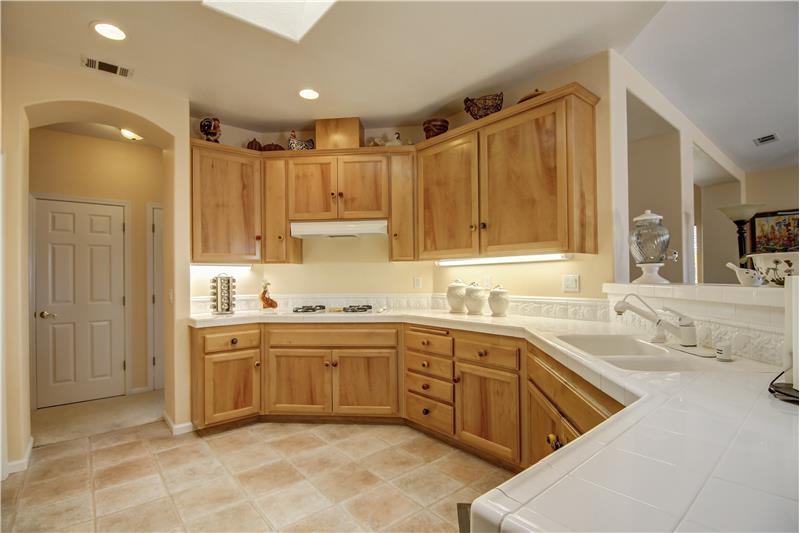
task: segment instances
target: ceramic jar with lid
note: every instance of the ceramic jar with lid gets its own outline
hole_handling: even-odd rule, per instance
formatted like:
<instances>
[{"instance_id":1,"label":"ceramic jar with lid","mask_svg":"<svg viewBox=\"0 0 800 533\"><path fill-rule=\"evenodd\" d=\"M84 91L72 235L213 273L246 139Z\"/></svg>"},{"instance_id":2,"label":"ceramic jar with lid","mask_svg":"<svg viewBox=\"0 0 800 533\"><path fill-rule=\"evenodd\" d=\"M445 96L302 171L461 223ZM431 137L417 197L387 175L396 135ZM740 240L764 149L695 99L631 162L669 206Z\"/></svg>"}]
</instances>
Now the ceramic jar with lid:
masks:
<instances>
[{"instance_id":1,"label":"ceramic jar with lid","mask_svg":"<svg viewBox=\"0 0 800 533\"><path fill-rule=\"evenodd\" d=\"M450 309L450 313L466 313L465 304L465 297L467 284L459 279L457 279L448 285L446 296Z\"/></svg>"},{"instance_id":2,"label":"ceramic jar with lid","mask_svg":"<svg viewBox=\"0 0 800 533\"><path fill-rule=\"evenodd\" d=\"M490 308L492 312L492 316L499 317L506 316L510 301L509 300L508 291L500 285L496 285L489 293L488 302Z\"/></svg>"},{"instance_id":3,"label":"ceramic jar with lid","mask_svg":"<svg viewBox=\"0 0 800 533\"><path fill-rule=\"evenodd\" d=\"M482 314L484 306L486 302L486 290L474 282L466 287L465 303L467 310L467 314L476 315Z\"/></svg>"}]
</instances>

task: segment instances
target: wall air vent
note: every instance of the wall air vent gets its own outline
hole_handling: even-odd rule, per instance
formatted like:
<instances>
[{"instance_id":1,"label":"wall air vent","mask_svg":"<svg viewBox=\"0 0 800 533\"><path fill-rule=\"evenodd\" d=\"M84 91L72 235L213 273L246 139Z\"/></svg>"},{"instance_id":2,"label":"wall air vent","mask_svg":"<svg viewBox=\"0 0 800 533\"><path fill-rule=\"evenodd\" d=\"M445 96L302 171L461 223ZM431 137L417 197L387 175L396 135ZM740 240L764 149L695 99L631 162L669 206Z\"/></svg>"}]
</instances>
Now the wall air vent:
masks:
<instances>
[{"instance_id":1,"label":"wall air vent","mask_svg":"<svg viewBox=\"0 0 800 533\"><path fill-rule=\"evenodd\" d=\"M90 69L97 70L127 78L131 77L133 73L133 70L125 67L120 66L93 58L82 56L81 61L82 66Z\"/></svg>"},{"instance_id":2,"label":"wall air vent","mask_svg":"<svg viewBox=\"0 0 800 533\"><path fill-rule=\"evenodd\" d=\"M756 146L760 146L766 144L779 140L777 134L773 133L753 139L753 141Z\"/></svg>"}]
</instances>

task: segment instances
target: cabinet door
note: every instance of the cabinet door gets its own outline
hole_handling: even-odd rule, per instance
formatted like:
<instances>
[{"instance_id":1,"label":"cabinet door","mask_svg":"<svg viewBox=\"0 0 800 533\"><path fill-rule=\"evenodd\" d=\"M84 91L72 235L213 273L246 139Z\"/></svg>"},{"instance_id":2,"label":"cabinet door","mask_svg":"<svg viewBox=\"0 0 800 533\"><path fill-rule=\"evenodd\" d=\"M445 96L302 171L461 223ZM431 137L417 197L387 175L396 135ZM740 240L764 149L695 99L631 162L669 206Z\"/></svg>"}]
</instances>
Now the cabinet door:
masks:
<instances>
[{"instance_id":1,"label":"cabinet door","mask_svg":"<svg viewBox=\"0 0 800 533\"><path fill-rule=\"evenodd\" d=\"M389 183L387 158L383 156L338 156L338 219L358 219L387 218L389 213Z\"/></svg>"},{"instance_id":2,"label":"cabinet door","mask_svg":"<svg viewBox=\"0 0 800 533\"><path fill-rule=\"evenodd\" d=\"M333 404L333 412L343 414L393 414L397 412L398 395L397 388L397 351L392 349L360 349L356 350L334 350L332 362Z\"/></svg>"},{"instance_id":3,"label":"cabinet door","mask_svg":"<svg viewBox=\"0 0 800 533\"><path fill-rule=\"evenodd\" d=\"M519 383L517 374L463 363L456 363L456 434L459 439L470 445L487 451L498 457L515 463L519 458Z\"/></svg>"},{"instance_id":4,"label":"cabinet door","mask_svg":"<svg viewBox=\"0 0 800 533\"><path fill-rule=\"evenodd\" d=\"M304 157L288 159L289 220L332 220L337 218L337 157Z\"/></svg>"},{"instance_id":5,"label":"cabinet door","mask_svg":"<svg viewBox=\"0 0 800 533\"><path fill-rule=\"evenodd\" d=\"M554 445L559 434L562 416L551 403L538 389L534 384L526 380L526 388L528 408L526 415L528 419L528 430L526 450L525 465L532 465L551 453L556 449Z\"/></svg>"},{"instance_id":6,"label":"cabinet door","mask_svg":"<svg viewBox=\"0 0 800 533\"><path fill-rule=\"evenodd\" d=\"M418 153L418 238L419 259L476 256L479 251L478 242L478 133L470 133L422 150Z\"/></svg>"},{"instance_id":7,"label":"cabinet door","mask_svg":"<svg viewBox=\"0 0 800 533\"><path fill-rule=\"evenodd\" d=\"M261 197L261 161L257 158L208 149L194 148L192 154L193 159L192 174L192 254L194 262L259 262L261 257L261 230L262 224Z\"/></svg>"},{"instance_id":8,"label":"cabinet door","mask_svg":"<svg viewBox=\"0 0 800 533\"><path fill-rule=\"evenodd\" d=\"M260 402L260 350L254 349L208 355L204 357L204 416L206 425L253 415L258 413Z\"/></svg>"},{"instance_id":9,"label":"cabinet door","mask_svg":"<svg viewBox=\"0 0 800 533\"><path fill-rule=\"evenodd\" d=\"M562 99L480 129L480 229L481 251L485 253L497 253L523 251L565 251L568 247L567 148L565 119L566 115L565 103Z\"/></svg>"},{"instance_id":10,"label":"cabinet door","mask_svg":"<svg viewBox=\"0 0 800 533\"><path fill-rule=\"evenodd\" d=\"M331 350L295 349L270 349L268 354L269 366L268 411L276 413L329 413L331 409Z\"/></svg>"},{"instance_id":11,"label":"cabinet door","mask_svg":"<svg viewBox=\"0 0 800 533\"><path fill-rule=\"evenodd\" d=\"M265 226L263 236L264 247L263 256L264 262L272 263L295 262L300 262L302 257L301 241L290 237L287 218L287 161L282 160L267 160L263 161Z\"/></svg>"},{"instance_id":12,"label":"cabinet door","mask_svg":"<svg viewBox=\"0 0 800 533\"><path fill-rule=\"evenodd\" d=\"M390 201L390 260L394 261L409 260L415 260L414 205L414 171L412 154L390 155L390 186L391 190Z\"/></svg>"}]
</instances>

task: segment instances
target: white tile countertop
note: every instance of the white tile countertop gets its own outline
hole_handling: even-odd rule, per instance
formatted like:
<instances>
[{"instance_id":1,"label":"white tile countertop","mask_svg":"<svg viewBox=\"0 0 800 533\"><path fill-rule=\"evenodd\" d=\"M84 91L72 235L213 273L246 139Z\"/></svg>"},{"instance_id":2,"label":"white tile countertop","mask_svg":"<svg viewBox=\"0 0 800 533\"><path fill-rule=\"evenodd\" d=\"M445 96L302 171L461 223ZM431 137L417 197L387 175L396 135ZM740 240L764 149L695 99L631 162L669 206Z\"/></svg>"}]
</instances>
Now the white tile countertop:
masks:
<instances>
[{"instance_id":1,"label":"white tile countertop","mask_svg":"<svg viewBox=\"0 0 800 533\"><path fill-rule=\"evenodd\" d=\"M446 327L525 338L628 407L602 424L476 500L472 507L472 531L798 531L798 406L773 399L766 389L779 368L743 358L727 364L679 353L692 361L692 372L643 372L622 370L565 343L557 337L569 333L601 334L642 333L616 321L598 322L518 316L502 317L456 315L443 311L394 311L364 314L326 313L309 314L242 312L227 316L195 315L188 321L193 328L264 322L394 322Z\"/></svg>"}]
</instances>

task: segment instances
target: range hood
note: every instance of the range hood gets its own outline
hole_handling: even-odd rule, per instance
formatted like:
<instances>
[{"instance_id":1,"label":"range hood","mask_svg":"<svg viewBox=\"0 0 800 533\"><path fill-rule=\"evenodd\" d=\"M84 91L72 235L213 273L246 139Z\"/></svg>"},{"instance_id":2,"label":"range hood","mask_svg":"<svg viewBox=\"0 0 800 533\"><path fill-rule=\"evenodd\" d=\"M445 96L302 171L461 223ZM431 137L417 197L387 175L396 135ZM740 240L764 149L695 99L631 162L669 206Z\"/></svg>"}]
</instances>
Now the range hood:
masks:
<instances>
[{"instance_id":1,"label":"range hood","mask_svg":"<svg viewBox=\"0 0 800 533\"><path fill-rule=\"evenodd\" d=\"M315 222L292 222L290 225L290 232L292 237L304 239L309 238L358 237L387 236L387 220L369 220L367 221L337 221Z\"/></svg>"}]
</instances>

